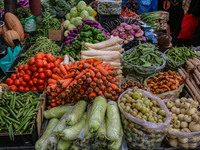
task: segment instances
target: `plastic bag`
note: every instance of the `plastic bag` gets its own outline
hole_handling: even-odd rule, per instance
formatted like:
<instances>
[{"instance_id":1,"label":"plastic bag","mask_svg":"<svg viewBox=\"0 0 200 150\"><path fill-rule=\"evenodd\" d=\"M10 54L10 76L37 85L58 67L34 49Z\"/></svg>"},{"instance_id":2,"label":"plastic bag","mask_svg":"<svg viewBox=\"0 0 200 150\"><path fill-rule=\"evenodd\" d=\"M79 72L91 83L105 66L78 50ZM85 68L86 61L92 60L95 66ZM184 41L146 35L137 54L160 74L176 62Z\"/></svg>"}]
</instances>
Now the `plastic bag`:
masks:
<instances>
[{"instance_id":1,"label":"plastic bag","mask_svg":"<svg viewBox=\"0 0 200 150\"><path fill-rule=\"evenodd\" d=\"M178 147L186 149L194 149L200 145L200 131L198 132L188 132L190 133L176 131L176 132L171 131L169 130L165 138L165 139L169 144L170 145L173 147ZM167 103L169 101L174 101L177 99L172 99L174 100L166 100L163 102Z\"/></svg>"},{"instance_id":2,"label":"plastic bag","mask_svg":"<svg viewBox=\"0 0 200 150\"><path fill-rule=\"evenodd\" d=\"M156 96L162 99L169 99L178 98L179 97L181 92L182 92L184 85L183 83L180 87L179 85L179 88L172 91L165 92L160 94L156 94ZM150 88L147 83L147 81L148 79L153 77L156 76L157 76L157 74L153 74L155 75L150 76L146 79L145 79L144 83L146 87L148 87L149 90Z\"/></svg>"},{"instance_id":3,"label":"plastic bag","mask_svg":"<svg viewBox=\"0 0 200 150\"><path fill-rule=\"evenodd\" d=\"M25 18L26 19L22 22L21 22L24 27L24 31L29 33L32 32L36 31L37 27L36 22L33 15L32 16Z\"/></svg>"},{"instance_id":4,"label":"plastic bag","mask_svg":"<svg viewBox=\"0 0 200 150\"><path fill-rule=\"evenodd\" d=\"M131 91L133 90L131 89L129 89L127 90L121 94L118 100L118 106L120 110L122 118L122 122L124 131L124 133L127 143L128 146L132 148L148 149L152 149L160 146L160 145L168 130L170 125L171 119L170 113L163 101L161 99L149 92L142 90L144 94L148 96L151 99L153 99L157 101L162 109L165 111L166 115L166 121L163 123L154 123L146 121L144 121L133 116L123 110L120 105L120 100L121 98L126 92ZM129 126L129 125L133 126L132 128L130 127Z\"/></svg>"},{"instance_id":5,"label":"plastic bag","mask_svg":"<svg viewBox=\"0 0 200 150\"><path fill-rule=\"evenodd\" d=\"M138 5L139 9L138 14L147 13L148 12L157 11L158 4L158 0L138 0Z\"/></svg>"}]
</instances>

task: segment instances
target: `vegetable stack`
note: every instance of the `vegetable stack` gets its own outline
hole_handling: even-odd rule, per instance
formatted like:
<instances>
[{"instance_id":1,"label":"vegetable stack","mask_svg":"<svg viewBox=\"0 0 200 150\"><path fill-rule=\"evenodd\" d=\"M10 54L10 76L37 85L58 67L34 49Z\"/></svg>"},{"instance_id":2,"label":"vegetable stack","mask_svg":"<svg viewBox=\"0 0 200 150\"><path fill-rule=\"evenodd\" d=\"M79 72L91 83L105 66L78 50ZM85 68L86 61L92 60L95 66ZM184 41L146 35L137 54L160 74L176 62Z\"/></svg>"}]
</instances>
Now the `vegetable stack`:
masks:
<instances>
[{"instance_id":1,"label":"vegetable stack","mask_svg":"<svg viewBox=\"0 0 200 150\"><path fill-rule=\"evenodd\" d=\"M48 84L47 89L48 99L50 104L49 108L57 106L62 104L63 105L67 103L72 103L78 101L82 99L85 100L89 100L87 101L92 102L96 96L100 95L104 95L108 100L112 100L116 101L120 92L120 90L118 86L119 85L118 78L113 66L110 65L110 63L104 63L96 58L92 58L88 59L82 59L81 61L72 63L73 64L63 64L56 68L56 73L52 74L52 78L48 80Z\"/></svg>"}]
</instances>

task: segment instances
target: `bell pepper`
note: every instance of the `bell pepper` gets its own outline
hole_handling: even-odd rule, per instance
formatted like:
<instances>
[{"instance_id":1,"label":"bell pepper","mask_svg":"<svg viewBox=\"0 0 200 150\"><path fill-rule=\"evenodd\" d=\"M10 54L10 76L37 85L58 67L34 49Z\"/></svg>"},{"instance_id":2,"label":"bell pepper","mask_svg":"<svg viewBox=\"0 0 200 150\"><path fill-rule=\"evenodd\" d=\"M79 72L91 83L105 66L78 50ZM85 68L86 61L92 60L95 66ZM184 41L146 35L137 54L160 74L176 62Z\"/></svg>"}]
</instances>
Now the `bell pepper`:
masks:
<instances>
[{"instance_id":1,"label":"bell pepper","mask_svg":"<svg viewBox=\"0 0 200 150\"><path fill-rule=\"evenodd\" d=\"M88 25L84 25L81 30L81 33L83 31L87 31L91 30L91 27ZM79 31L79 33L80 33L80 32Z\"/></svg>"},{"instance_id":2,"label":"bell pepper","mask_svg":"<svg viewBox=\"0 0 200 150\"><path fill-rule=\"evenodd\" d=\"M92 36L92 31L85 31L87 32L82 32L80 33L81 37L87 37L87 38Z\"/></svg>"}]
</instances>

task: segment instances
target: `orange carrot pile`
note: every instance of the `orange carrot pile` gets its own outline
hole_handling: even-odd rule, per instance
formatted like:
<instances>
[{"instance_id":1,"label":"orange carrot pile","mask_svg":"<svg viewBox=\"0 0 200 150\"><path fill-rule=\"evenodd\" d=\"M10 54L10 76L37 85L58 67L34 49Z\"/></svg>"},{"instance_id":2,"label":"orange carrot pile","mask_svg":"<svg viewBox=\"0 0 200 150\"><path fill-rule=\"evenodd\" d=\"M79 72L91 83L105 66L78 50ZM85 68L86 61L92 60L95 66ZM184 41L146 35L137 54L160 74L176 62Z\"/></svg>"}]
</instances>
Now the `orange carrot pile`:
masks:
<instances>
[{"instance_id":1,"label":"orange carrot pile","mask_svg":"<svg viewBox=\"0 0 200 150\"><path fill-rule=\"evenodd\" d=\"M133 12L126 7L126 9L124 10L122 10L121 15L121 17L130 17L138 19L140 19L140 16L138 15L134 12Z\"/></svg>"},{"instance_id":2,"label":"orange carrot pile","mask_svg":"<svg viewBox=\"0 0 200 150\"><path fill-rule=\"evenodd\" d=\"M179 88L182 85L183 81L182 76L178 76L175 71L168 70L170 71L166 72L159 72L157 76L154 77L147 80L147 83L150 88L151 93L156 94L160 94L165 92L172 91Z\"/></svg>"},{"instance_id":3,"label":"orange carrot pile","mask_svg":"<svg viewBox=\"0 0 200 150\"><path fill-rule=\"evenodd\" d=\"M89 59L82 59L81 61L72 63L73 64L62 64L57 68L56 69L56 73L52 74L52 78L48 80L48 85L46 89L47 90L48 98L50 106L47 108L49 108L70 103L72 103L76 102L80 100L85 100L89 102L93 101L95 97L100 95L105 96L108 100L112 100L117 101L118 97L120 93L119 84L117 74L117 72L115 71L113 66L110 66L110 63L104 63L96 58L91 58Z\"/></svg>"}]
</instances>

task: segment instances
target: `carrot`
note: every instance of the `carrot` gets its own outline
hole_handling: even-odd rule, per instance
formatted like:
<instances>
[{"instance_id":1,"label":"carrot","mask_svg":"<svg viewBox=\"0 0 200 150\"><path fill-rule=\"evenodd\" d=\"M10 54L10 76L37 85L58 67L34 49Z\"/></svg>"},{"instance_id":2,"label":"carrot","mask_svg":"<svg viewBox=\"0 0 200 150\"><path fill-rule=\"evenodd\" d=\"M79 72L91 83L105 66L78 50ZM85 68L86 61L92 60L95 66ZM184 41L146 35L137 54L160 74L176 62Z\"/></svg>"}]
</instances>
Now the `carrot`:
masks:
<instances>
[{"instance_id":1,"label":"carrot","mask_svg":"<svg viewBox=\"0 0 200 150\"><path fill-rule=\"evenodd\" d=\"M80 78L82 78L82 80L86 80L86 75L84 75Z\"/></svg>"},{"instance_id":2,"label":"carrot","mask_svg":"<svg viewBox=\"0 0 200 150\"><path fill-rule=\"evenodd\" d=\"M117 74L117 72L116 71L112 71L110 70L108 71L109 75L114 76L118 75Z\"/></svg>"},{"instance_id":3,"label":"carrot","mask_svg":"<svg viewBox=\"0 0 200 150\"><path fill-rule=\"evenodd\" d=\"M89 94L89 99L93 100L97 95L95 92L93 92Z\"/></svg>"},{"instance_id":4,"label":"carrot","mask_svg":"<svg viewBox=\"0 0 200 150\"><path fill-rule=\"evenodd\" d=\"M52 108L53 107L56 107L58 105L55 103L51 103Z\"/></svg>"},{"instance_id":5,"label":"carrot","mask_svg":"<svg viewBox=\"0 0 200 150\"><path fill-rule=\"evenodd\" d=\"M85 74L88 79L91 75L90 74L90 73L91 72L88 72Z\"/></svg>"},{"instance_id":6,"label":"carrot","mask_svg":"<svg viewBox=\"0 0 200 150\"><path fill-rule=\"evenodd\" d=\"M54 85L51 85L50 89L53 90L55 90L57 86L57 84L52 84Z\"/></svg>"},{"instance_id":7,"label":"carrot","mask_svg":"<svg viewBox=\"0 0 200 150\"><path fill-rule=\"evenodd\" d=\"M46 88L46 90L49 90L51 86L49 84Z\"/></svg>"},{"instance_id":8,"label":"carrot","mask_svg":"<svg viewBox=\"0 0 200 150\"><path fill-rule=\"evenodd\" d=\"M95 72L93 70L89 69L89 70L91 77L95 77Z\"/></svg>"},{"instance_id":9,"label":"carrot","mask_svg":"<svg viewBox=\"0 0 200 150\"><path fill-rule=\"evenodd\" d=\"M52 104L52 102L56 102L55 98L54 100L53 98L51 101Z\"/></svg>"},{"instance_id":10,"label":"carrot","mask_svg":"<svg viewBox=\"0 0 200 150\"><path fill-rule=\"evenodd\" d=\"M116 96L118 94L114 91L113 91L110 93L114 96Z\"/></svg>"},{"instance_id":11,"label":"carrot","mask_svg":"<svg viewBox=\"0 0 200 150\"><path fill-rule=\"evenodd\" d=\"M63 79L59 76L55 74L52 74L52 78L56 80L61 80Z\"/></svg>"},{"instance_id":12,"label":"carrot","mask_svg":"<svg viewBox=\"0 0 200 150\"><path fill-rule=\"evenodd\" d=\"M110 87L108 89L107 87L107 92L110 93L114 90Z\"/></svg>"},{"instance_id":13,"label":"carrot","mask_svg":"<svg viewBox=\"0 0 200 150\"><path fill-rule=\"evenodd\" d=\"M74 80L73 82L73 86L76 87L77 83L77 80Z\"/></svg>"},{"instance_id":14,"label":"carrot","mask_svg":"<svg viewBox=\"0 0 200 150\"><path fill-rule=\"evenodd\" d=\"M85 91L87 91L87 86L84 84L83 83L82 89Z\"/></svg>"},{"instance_id":15,"label":"carrot","mask_svg":"<svg viewBox=\"0 0 200 150\"><path fill-rule=\"evenodd\" d=\"M52 72L55 74L57 71L57 67L53 68Z\"/></svg>"},{"instance_id":16,"label":"carrot","mask_svg":"<svg viewBox=\"0 0 200 150\"><path fill-rule=\"evenodd\" d=\"M75 74L75 72L70 72L72 73L68 73L62 78L66 79L69 78L73 78Z\"/></svg>"},{"instance_id":17,"label":"carrot","mask_svg":"<svg viewBox=\"0 0 200 150\"><path fill-rule=\"evenodd\" d=\"M99 61L95 61L93 65L96 67L97 66L100 64L102 64L102 61L98 60Z\"/></svg>"},{"instance_id":18,"label":"carrot","mask_svg":"<svg viewBox=\"0 0 200 150\"><path fill-rule=\"evenodd\" d=\"M80 73L79 69L78 71L77 69L75 72L75 75L79 75Z\"/></svg>"},{"instance_id":19,"label":"carrot","mask_svg":"<svg viewBox=\"0 0 200 150\"><path fill-rule=\"evenodd\" d=\"M54 97L58 95L58 93L52 92L51 91L51 96Z\"/></svg>"},{"instance_id":20,"label":"carrot","mask_svg":"<svg viewBox=\"0 0 200 150\"><path fill-rule=\"evenodd\" d=\"M107 70L114 70L114 66L109 66Z\"/></svg>"},{"instance_id":21,"label":"carrot","mask_svg":"<svg viewBox=\"0 0 200 150\"><path fill-rule=\"evenodd\" d=\"M96 68L98 69L101 74L105 76L109 76L109 74L107 70L102 67L98 66Z\"/></svg>"},{"instance_id":22,"label":"carrot","mask_svg":"<svg viewBox=\"0 0 200 150\"><path fill-rule=\"evenodd\" d=\"M86 70L83 70L80 74L75 77L75 79L79 79L80 78L87 73L88 69L84 69Z\"/></svg>"},{"instance_id":23,"label":"carrot","mask_svg":"<svg viewBox=\"0 0 200 150\"><path fill-rule=\"evenodd\" d=\"M77 83L82 85L83 83L83 81L80 77L77 82L79 82Z\"/></svg>"},{"instance_id":24,"label":"carrot","mask_svg":"<svg viewBox=\"0 0 200 150\"><path fill-rule=\"evenodd\" d=\"M62 88L65 88L72 82L73 78L69 78L67 79L66 80L62 85Z\"/></svg>"},{"instance_id":25,"label":"carrot","mask_svg":"<svg viewBox=\"0 0 200 150\"><path fill-rule=\"evenodd\" d=\"M60 98L65 98L66 94L66 92L64 91L60 93Z\"/></svg>"},{"instance_id":26,"label":"carrot","mask_svg":"<svg viewBox=\"0 0 200 150\"><path fill-rule=\"evenodd\" d=\"M87 89L88 93L92 93L93 91L94 90L90 87Z\"/></svg>"},{"instance_id":27,"label":"carrot","mask_svg":"<svg viewBox=\"0 0 200 150\"><path fill-rule=\"evenodd\" d=\"M59 98L57 95L55 98L56 101L60 99Z\"/></svg>"},{"instance_id":28,"label":"carrot","mask_svg":"<svg viewBox=\"0 0 200 150\"><path fill-rule=\"evenodd\" d=\"M70 95L72 91L68 88L65 90L65 93L68 95Z\"/></svg>"},{"instance_id":29,"label":"carrot","mask_svg":"<svg viewBox=\"0 0 200 150\"><path fill-rule=\"evenodd\" d=\"M103 80L101 79L99 79L97 83L99 87L100 86L103 84Z\"/></svg>"},{"instance_id":30,"label":"carrot","mask_svg":"<svg viewBox=\"0 0 200 150\"><path fill-rule=\"evenodd\" d=\"M63 84L66 80L67 79L62 79L64 80L58 80L57 83L59 85Z\"/></svg>"},{"instance_id":31,"label":"carrot","mask_svg":"<svg viewBox=\"0 0 200 150\"><path fill-rule=\"evenodd\" d=\"M58 67L57 69L57 74L63 78L64 76L60 69Z\"/></svg>"},{"instance_id":32,"label":"carrot","mask_svg":"<svg viewBox=\"0 0 200 150\"><path fill-rule=\"evenodd\" d=\"M83 95L85 91L82 89L79 90L79 91L81 95Z\"/></svg>"},{"instance_id":33,"label":"carrot","mask_svg":"<svg viewBox=\"0 0 200 150\"><path fill-rule=\"evenodd\" d=\"M53 107L49 106L48 105L48 109L51 109Z\"/></svg>"},{"instance_id":34,"label":"carrot","mask_svg":"<svg viewBox=\"0 0 200 150\"><path fill-rule=\"evenodd\" d=\"M94 90L97 94L98 93L100 89L97 87L95 87Z\"/></svg>"},{"instance_id":35,"label":"carrot","mask_svg":"<svg viewBox=\"0 0 200 150\"><path fill-rule=\"evenodd\" d=\"M67 72L70 68L69 65L64 63L65 64L63 64Z\"/></svg>"},{"instance_id":36,"label":"carrot","mask_svg":"<svg viewBox=\"0 0 200 150\"><path fill-rule=\"evenodd\" d=\"M99 80L95 77L94 76L93 80L96 84L98 81Z\"/></svg>"},{"instance_id":37,"label":"carrot","mask_svg":"<svg viewBox=\"0 0 200 150\"><path fill-rule=\"evenodd\" d=\"M62 63L59 67L60 69L60 70L64 76L67 75L67 71Z\"/></svg>"},{"instance_id":38,"label":"carrot","mask_svg":"<svg viewBox=\"0 0 200 150\"><path fill-rule=\"evenodd\" d=\"M75 98L78 102L81 98L81 95L80 94L76 94L75 97Z\"/></svg>"},{"instance_id":39,"label":"carrot","mask_svg":"<svg viewBox=\"0 0 200 150\"><path fill-rule=\"evenodd\" d=\"M97 71L96 76L99 80L101 78L101 74L102 73L98 72Z\"/></svg>"},{"instance_id":40,"label":"carrot","mask_svg":"<svg viewBox=\"0 0 200 150\"><path fill-rule=\"evenodd\" d=\"M74 94L77 94L79 92L78 89L74 88L73 91Z\"/></svg>"},{"instance_id":41,"label":"carrot","mask_svg":"<svg viewBox=\"0 0 200 150\"><path fill-rule=\"evenodd\" d=\"M78 70L82 70L84 66L82 65L84 64L80 64L79 66L78 64Z\"/></svg>"},{"instance_id":42,"label":"carrot","mask_svg":"<svg viewBox=\"0 0 200 150\"><path fill-rule=\"evenodd\" d=\"M104 76L103 76L100 78L104 81L106 81L108 79Z\"/></svg>"},{"instance_id":43,"label":"carrot","mask_svg":"<svg viewBox=\"0 0 200 150\"><path fill-rule=\"evenodd\" d=\"M83 100L88 100L88 95L86 94L85 93L82 97Z\"/></svg>"},{"instance_id":44,"label":"carrot","mask_svg":"<svg viewBox=\"0 0 200 150\"><path fill-rule=\"evenodd\" d=\"M78 83L76 87L79 91L81 89L81 85L79 84Z\"/></svg>"},{"instance_id":45,"label":"carrot","mask_svg":"<svg viewBox=\"0 0 200 150\"><path fill-rule=\"evenodd\" d=\"M57 83L55 79L48 79L48 84L53 84Z\"/></svg>"},{"instance_id":46,"label":"carrot","mask_svg":"<svg viewBox=\"0 0 200 150\"><path fill-rule=\"evenodd\" d=\"M84 68L88 68L89 70L89 68L95 72L98 72L98 69L97 69L90 64L86 63L84 64Z\"/></svg>"},{"instance_id":47,"label":"carrot","mask_svg":"<svg viewBox=\"0 0 200 150\"><path fill-rule=\"evenodd\" d=\"M55 92L59 93L63 90L61 88L57 87L55 90Z\"/></svg>"},{"instance_id":48,"label":"carrot","mask_svg":"<svg viewBox=\"0 0 200 150\"><path fill-rule=\"evenodd\" d=\"M91 89L92 88L95 88L96 86L96 84L93 80L90 84Z\"/></svg>"},{"instance_id":49,"label":"carrot","mask_svg":"<svg viewBox=\"0 0 200 150\"><path fill-rule=\"evenodd\" d=\"M105 92L106 91L106 87L103 85L102 85L98 87L102 90L101 91Z\"/></svg>"},{"instance_id":50,"label":"carrot","mask_svg":"<svg viewBox=\"0 0 200 150\"><path fill-rule=\"evenodd\" d=\"M97 96L103 95L103 93L100 89L97 94L99 95Z\"/></svg>"}]
</instances>

